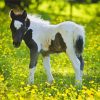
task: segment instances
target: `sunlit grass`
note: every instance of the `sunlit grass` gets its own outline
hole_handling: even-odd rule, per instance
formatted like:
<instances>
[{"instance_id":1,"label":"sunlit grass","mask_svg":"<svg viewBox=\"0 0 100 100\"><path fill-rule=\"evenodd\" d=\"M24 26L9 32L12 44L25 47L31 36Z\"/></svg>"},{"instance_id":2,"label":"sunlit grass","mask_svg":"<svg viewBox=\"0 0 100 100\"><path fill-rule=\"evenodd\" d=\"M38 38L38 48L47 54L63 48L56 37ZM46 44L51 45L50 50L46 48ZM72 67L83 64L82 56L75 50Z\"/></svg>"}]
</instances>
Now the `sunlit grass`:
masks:
<instances>
[{"instance_id":1,"label":"sunlit grass","mask_svg":"<svg viewBox=\"0 0 100 100\"><path fill-rule=\"evenodd\" d=\"M94 5L80 5L79 8L75 7L74 8L73 20L85 26L86 32L86 43L83 55L85 61L85 65L83 79L83 84L82 89L78 89L78 88L74 86L75 81L74 78L75 78L73 69L69 59L68 58L65 53L51 55L51 69L55 80L53 84L51 85L47 83L47 77L45 71L43 67L43 60L41 55L40 54L35 74L35 81L34 85L28 85L27 80L28 82L29 67L28 69L29 59L29 51L27 47L25 45L23 41L19 49L15 49L12 44L11 31L10 33L9 25L10 23L9 12L0 12L0 64L0 100L100 100L100 56L100 47L99 43L100 35L100 19L97 15L96 17L96 11L94 10L98 6ZM56 11L49 11L54 8L49 9L50 8L48 8L50 4L46 5L45 1L40 7L39 10L44 11L48 13L49 12L53 12L47 16L42 16L47 19L49 15L51 22L56 24L65 20L68 18L69 12L66 11L69 6L69 5L63 9L65 10L60 11L59 8L55 7ZM63 4L56 4L59 5L65 5ZM94 12L88 12L92 10ZM59 12L59 16L55 16L58 14ZM55 3L52 5L56 5ZM31 10L28 11L31 12ZM54 15L55 14L51 14L54 13L56 14ZM77 12L79 11L80 13ZM64 13L65 15L63 16Z\"/></svg>"}]
</instances>

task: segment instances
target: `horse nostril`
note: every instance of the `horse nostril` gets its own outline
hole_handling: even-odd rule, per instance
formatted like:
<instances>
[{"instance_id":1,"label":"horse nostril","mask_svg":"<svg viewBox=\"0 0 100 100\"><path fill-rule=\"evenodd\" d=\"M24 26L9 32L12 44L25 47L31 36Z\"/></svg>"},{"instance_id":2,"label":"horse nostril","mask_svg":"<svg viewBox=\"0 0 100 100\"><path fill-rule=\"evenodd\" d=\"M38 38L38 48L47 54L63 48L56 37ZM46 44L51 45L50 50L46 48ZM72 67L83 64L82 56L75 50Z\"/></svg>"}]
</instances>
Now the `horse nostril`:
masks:
<instances>
[{"instance_id":1,"label":"horse nostril","mask_svg":"<svg viewBox=\"0 0 100 100\"><path fill-rule=\"evenodd\" d=\"M13 45L15 45L15 42L13 42Z\"/></svg>"}]
</instances>

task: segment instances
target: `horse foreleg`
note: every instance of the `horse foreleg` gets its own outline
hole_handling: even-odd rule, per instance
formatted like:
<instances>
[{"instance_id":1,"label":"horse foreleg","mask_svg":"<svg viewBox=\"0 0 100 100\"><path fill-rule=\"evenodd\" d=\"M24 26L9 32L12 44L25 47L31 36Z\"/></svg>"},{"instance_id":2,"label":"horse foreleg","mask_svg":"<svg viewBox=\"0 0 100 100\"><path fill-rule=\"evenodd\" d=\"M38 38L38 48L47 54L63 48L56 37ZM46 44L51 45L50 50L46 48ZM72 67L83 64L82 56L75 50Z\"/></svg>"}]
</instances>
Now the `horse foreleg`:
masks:
<instances>
[{"instance_id":1,"label":"horse foreleg","mask_svg":"<svg viewBox=\"0 0 100 100\"><path fill-rule=\"evenodd\" d=\"M45 68L47 75L49 84L50 83L52 83L54 79L51 72L50 67L50 57L49 56L45 56L43 59L44 68Z\"/></svg>"},{"instance_id":2,"label":"horse foreleg","mask_svg":"<svg viewBox=\"0 0 100 100\"><path fill-rule=\"evenodd\" d=\"M38 55L37 49L36 52L34 49L30 49L30 61L29 70L30 68L29 73L29 84L33 84L34 82L34 75L36 67Z\"/></svg>"}]
</instances>

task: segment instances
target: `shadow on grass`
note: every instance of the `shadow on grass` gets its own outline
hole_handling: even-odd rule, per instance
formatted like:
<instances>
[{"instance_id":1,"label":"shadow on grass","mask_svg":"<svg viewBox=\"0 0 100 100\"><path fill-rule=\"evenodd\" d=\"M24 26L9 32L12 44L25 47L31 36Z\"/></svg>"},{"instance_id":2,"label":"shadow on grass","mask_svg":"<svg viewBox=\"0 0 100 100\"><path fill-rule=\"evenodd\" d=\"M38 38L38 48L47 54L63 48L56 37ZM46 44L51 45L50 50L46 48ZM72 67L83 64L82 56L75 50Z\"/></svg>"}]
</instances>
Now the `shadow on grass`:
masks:
<instances>
[{"instance_id":1,"label":"shadow on grass","mask_svg":"<svg viewBox=\"0 0 100 100\"><path fill-rule=\"evenodd\" d=\"M68 86L73 85L74 87L75 83L75 74L73 73L69 73L65 75L64 75L61 73L53 73L54 79L54 83L59 86L59 85L64 86L70 87ZM88 75L83 75L83 79L82 77L83 82L82 82L84 86L90 87L93 86L93 88L95 84L95 88L99 88L100 78L100 77L95 75L96 76L92 76L92 74L86 74ZM45 73L41 73L41 74L36 73L35 76L35 84L45 84L43 83L47 82L47 77Z\"/></svg>"}]
</instances>

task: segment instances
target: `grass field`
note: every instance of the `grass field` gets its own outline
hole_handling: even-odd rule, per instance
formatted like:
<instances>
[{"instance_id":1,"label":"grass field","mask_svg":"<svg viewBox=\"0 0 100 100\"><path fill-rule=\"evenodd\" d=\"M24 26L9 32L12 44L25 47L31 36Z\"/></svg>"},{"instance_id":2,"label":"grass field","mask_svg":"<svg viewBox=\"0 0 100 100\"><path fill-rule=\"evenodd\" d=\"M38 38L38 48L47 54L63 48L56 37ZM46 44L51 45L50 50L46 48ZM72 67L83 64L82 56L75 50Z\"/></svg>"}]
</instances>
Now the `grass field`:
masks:
<instances>
[{"instance_id":1,"label":"grass field","mask_svg":"<svg viewBox=\"0 0 100 100\"><path fill-rule=\"evenodd\" d=\"M52 85L48 84L46 81L47 79L45 71L43 67L42 58L40 54L39 58L36 71L35 74L35 84L33 85L28 85L27 83L29 71L28 65L29 63L29 50L28 50L23 41L20 48L16 49L13 47L12 42L11 33L9 27L10 23L9 12L8 10L4 11L0 10L0 100L100 100L100 39L100 9L99 11L100 4L96 4L92 5L88 4L89 5L80 5L76 4L74 7L73 14L73 21L74 21L85 26L86 32L86 43L83 55L85 62L84 74L83 79L83 84L82 89L77 89L79 88L74 87L74 72L71 64L68 58L65 53L51 55L51 68L55 81ZM38 11L32 11L32 7L31 5L30 10L27 10L28 12L33 13L41 14L44 19L49 19L51 23L55 24L69 19L68 14L69 16L69 5L62 10L60 9L59 11L58 7L55 7L55 11L53 13L53 7L55 4L54 2L50 9L44 2L39 8ZM49 2L48 5L50 4Z\"/></svg>"}]
</instances>

